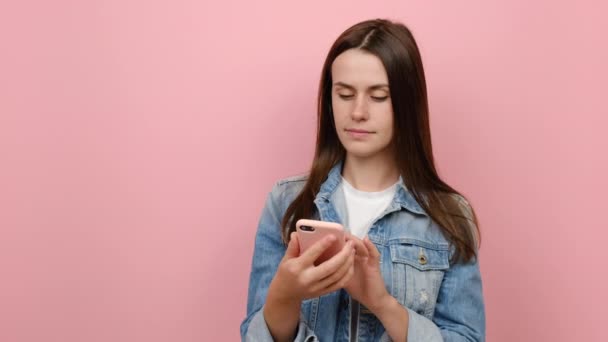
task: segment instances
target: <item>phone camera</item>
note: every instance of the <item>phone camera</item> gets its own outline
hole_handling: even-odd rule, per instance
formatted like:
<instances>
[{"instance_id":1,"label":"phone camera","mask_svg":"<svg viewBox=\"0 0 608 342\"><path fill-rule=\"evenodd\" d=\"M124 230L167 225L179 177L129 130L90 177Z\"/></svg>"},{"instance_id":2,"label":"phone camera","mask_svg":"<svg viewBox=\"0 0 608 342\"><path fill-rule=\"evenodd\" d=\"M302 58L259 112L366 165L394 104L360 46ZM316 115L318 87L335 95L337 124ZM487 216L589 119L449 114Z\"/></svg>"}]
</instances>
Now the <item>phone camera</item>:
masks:
<instances>
[{"instance_id":1,"label":"phone camera","mask_svg":"<svg viewBox=\"0 0 608 342\"><path fill-rule=\"evenodd\" d=\"M314 231L314 228L310 226L303 225L299 228L303 231L307 231L311 232Z\"/></svg>"}]
</instances>

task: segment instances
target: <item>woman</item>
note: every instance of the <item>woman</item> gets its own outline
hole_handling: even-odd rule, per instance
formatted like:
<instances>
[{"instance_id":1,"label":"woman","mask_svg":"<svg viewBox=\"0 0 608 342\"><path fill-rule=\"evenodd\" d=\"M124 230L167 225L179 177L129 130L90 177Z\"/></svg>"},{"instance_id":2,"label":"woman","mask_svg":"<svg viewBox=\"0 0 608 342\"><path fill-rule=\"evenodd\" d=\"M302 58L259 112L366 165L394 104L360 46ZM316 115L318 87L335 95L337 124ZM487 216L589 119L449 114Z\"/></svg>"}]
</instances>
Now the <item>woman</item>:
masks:
<instances>
[{"instance_id":1,"label":"woman","mask_svg":"<svg viewBox=\"0 0 608 342\"><path fill-rule=\"evenodd\" d=\"M242 340L267 341L480 341L485 340L485 315L478 259L479 234L476 216L464 197L438 177L433 160L425 79L419 49L409 30L403 24L377 19L359 23L345 31L331 47L322 70L318 101L318 127L316 149L311 169L306 176L287 178L276 183L268 197L260 220L255 242L246 318L241 325ZM342 223L349 233L349 241L338 254L316 267L313 262L333 241L329 237L300 254L294 223L302 217Z\"/></svg>"}]
</instances>

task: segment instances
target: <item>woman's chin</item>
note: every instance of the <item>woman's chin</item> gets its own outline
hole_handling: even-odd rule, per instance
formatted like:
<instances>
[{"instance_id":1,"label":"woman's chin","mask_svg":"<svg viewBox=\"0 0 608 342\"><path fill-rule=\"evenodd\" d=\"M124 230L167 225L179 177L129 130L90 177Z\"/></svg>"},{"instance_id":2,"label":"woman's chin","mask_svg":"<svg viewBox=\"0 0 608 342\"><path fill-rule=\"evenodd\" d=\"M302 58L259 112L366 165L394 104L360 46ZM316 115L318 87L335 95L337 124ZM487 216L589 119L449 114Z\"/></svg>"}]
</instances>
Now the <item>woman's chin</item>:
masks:
<instances>
[{"instance_id":1,"label":"woman's chin","mask_svg":"<svg viewBox=\"0 0 608 342\"><path fill-rule=\"evenodd\" d=\"M359 148L357 149L346 149L347 156L358 159L365 159L373 157L381 151L370 149L363 149Z\"/></svg>"}]
</instances>

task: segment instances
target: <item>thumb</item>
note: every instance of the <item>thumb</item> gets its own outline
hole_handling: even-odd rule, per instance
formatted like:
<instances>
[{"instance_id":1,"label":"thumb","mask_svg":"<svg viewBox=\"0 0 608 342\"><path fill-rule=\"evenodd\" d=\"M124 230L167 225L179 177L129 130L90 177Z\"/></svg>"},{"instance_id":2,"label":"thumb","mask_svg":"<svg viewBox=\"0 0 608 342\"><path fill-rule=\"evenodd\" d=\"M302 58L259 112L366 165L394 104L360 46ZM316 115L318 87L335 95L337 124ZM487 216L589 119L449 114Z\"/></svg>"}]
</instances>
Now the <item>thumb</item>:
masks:
<instances>
[{"instance_id":1,"label":"thumb","mask_svg":"<svg viewBox=\"0 0 608 342\"><path fill-rule=\"evenodd\" d=\"M371 241L367 235L363 241L368 251L370 257L375 260L380 258L380 254L375 245Z\"/></svg>"},{"instance_id":2,"label":"thumb","mask_svg":"<svg viewBox=\"0 0 608 342\"><path fill-rule=\"evenodd\" d=\"M300 250L299 246L298 235L295 231L290 234L290 238L285 255L286 258L295 258L299 256L300 254Z\"/></svg>"}]
</instances>

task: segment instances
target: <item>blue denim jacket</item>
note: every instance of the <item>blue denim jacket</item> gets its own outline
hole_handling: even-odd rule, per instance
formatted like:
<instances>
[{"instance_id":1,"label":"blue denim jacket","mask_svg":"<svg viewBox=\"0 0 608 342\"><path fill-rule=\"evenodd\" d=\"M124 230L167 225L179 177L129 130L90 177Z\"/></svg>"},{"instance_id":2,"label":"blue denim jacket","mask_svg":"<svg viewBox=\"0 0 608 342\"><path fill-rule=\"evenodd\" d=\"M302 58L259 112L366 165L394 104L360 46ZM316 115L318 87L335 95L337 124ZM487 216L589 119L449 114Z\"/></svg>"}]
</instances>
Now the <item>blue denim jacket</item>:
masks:
<instances>
[{"instance_id":1,"label":"blue denim jacket","mask_svg":"<svg viewBox=\"0 0 608 342\"><path fill-rule=\"evenodd\" d=\"M453 250L435 222L427 215L401 181L396 193L391 203L370 228L368 235L381 254L381 270L387 289L409 313L408 334L408 342L427 341L485 341L485 312L478 258L466 263L450 263ZM298 194L305 183L306 176L283 179L276 183L268 197L260 219L256 237L248 294L247 315L241 325L241 336L243 341L273 341L263 316L263 309L269 285L286 250L281 238L280 221L287 207ZM391 341L381 323L371 312L351 298L345 290L339 290L321 297L303 301L296 341ZM338 163L330 172L314 201L318 210L315 219L342 223L345 216L345 205L341 191L335 191L341 180L342 163Z\"/></svg>"}]
</instances>

